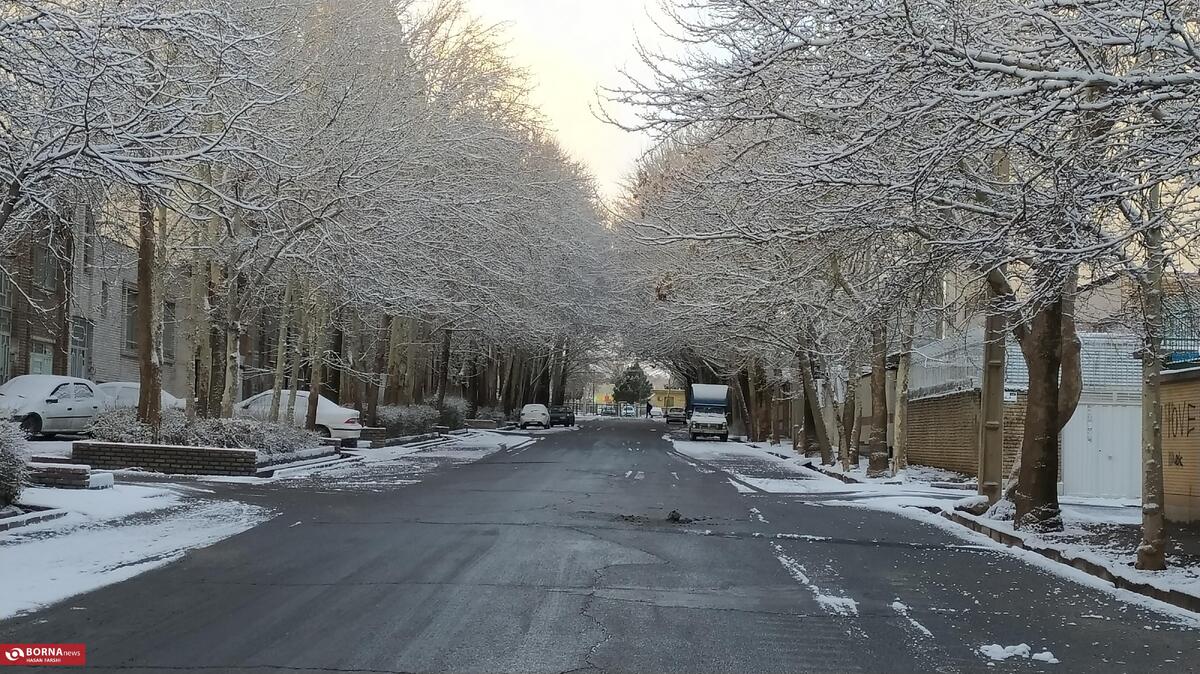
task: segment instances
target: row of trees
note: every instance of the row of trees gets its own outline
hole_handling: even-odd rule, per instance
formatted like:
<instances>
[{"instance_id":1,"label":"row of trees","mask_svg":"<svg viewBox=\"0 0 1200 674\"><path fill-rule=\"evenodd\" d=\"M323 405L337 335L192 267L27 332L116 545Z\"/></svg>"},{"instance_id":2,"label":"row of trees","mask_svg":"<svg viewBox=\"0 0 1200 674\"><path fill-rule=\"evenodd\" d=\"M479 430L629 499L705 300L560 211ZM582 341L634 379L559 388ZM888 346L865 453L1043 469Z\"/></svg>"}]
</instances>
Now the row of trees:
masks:
<instances>
[{"instance_id":1,"label":"row of trees","mask_svg":"<svg viewBox=\"0 0 1200 674\"><path fill-rule=\"evenodd\" d=\"M913 335L946 314L980 313L993 317L991 340L1011 332L1029 369L1028 404L1019 468L1010 492L1019 527L1059 525L1056 489L1060 431L1075 409L1081 384L1073 305L1082 294L1107 283L1132 288L1131 324L1144 338L1144 540L1137 552L1139 568L1162 568L1165 562L1158 378L1162 360L1164 274L1191 271L1195 254L1200 113L1192 103L1200 93L1200 53L1196 49L1196 3L1189 1L1092 0L1080 4L992 0L971 3L858 0L834 4L809 0L676 0L669 9L681 47L671 55L644 52L650 75L608 93L616 123L657 133L662 143L643 163L620 214L650 245L630 246L631 276L658 290L635 334L692 373L739 374L752 391L785 366L799 370L805 390L870 365L875 418L865 445L873 470L886 469L885 369L888 352L900 354L899 386L904 388ZM903 406L897 408L897 450L903 461ZM854 411L842 409L847 430Z\"/></svg>"},{"instance_id":2,"label":"row of trees","mask_svg":"<svg viewBox=\"0 0 1200 674\"><path fill-rule=\"evenodd\" d=\"M0 120L0 254L22 239L58 241L54 223L86 202L95 213L100 233L136 248L142 421L159 424L164 299L180 299L186 346L188 415L230 416L249 372L273 384L273 416L290 413L302 381L314 392L336 388L342 399L373 415L377 403L442 402L449 392L463 392L478 406L515 406L533 398L562 397L566 379L579 369L595 336L591 315L606 308L608 293L602 259L607 243L590 176L556 146L527 100L525 75L503 57L497 31L474 20L457 0L422 2L403 0L169 0L147 4L94 1L19 0L6 6L0 25ZM264 364L244 362L248 341L272 351ZM316 396L309 396L309 424L315 419Z\"/></svg>"}]
</instances>

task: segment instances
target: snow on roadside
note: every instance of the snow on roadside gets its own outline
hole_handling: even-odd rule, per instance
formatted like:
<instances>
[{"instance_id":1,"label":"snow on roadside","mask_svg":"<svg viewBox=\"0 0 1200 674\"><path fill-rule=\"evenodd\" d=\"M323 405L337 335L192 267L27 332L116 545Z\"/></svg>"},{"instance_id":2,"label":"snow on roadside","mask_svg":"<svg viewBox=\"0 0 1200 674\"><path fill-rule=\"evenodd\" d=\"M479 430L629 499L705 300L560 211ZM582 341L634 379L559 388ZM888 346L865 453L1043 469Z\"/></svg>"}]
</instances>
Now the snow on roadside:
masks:
<instances>
[{"instance_id":1,"label":"snow on roadside","mask_svg":"<svg viewBox=\"0 0 1200 674\"><path fill-rule=\"evenodd\" d=\"M886 504L877 499L851 501L845 500L833 500L824 502L828 506L840 506L889 512L927 523L974 544L972 548L984 549L1016 557L1037 568L1087 587L1100 590L1121 601L1165 615L1177 626L1195 629L1200 628L1200 614L1133 592L1116 587L1111 583L1073 567L1051 560L1033 551L1008 546L929 511L896 503L897 498Z\"/></svg>"},{"instance_id":2,"label":"snow on roadside","mask_svg":"<svg viewBox=\"0 0 1200 674\"><path fill-rule=\"evenodd\" d=\"M121 581L180 559L191 549L207 546L251 528L272 516L268 509L232 501L202 501L134 519L100 519L116 513L130 514L135 505L156 509L177 501L178 497L142 494L115 499L121 503L101 504L82 499L74 499L81 510L58 520L0 533L0 569L4 569L6 581L0 596L0 619L35 610L70 597Z\"/></svg>"},{"instance_id":3,"label":"snow on roadside","mask_svg":"<svg viewBox=\"0 0 1200 674\"><path fill-rule=\"evenodd\" d=\"M69 510L78 521L111 519L176 506L180 500L179 494L172 490L155 487L118 484L108 489L92 490L78 490L37 487L27 487L21 492L20 502L27 505Z\"/></svg>"}]
</instances>

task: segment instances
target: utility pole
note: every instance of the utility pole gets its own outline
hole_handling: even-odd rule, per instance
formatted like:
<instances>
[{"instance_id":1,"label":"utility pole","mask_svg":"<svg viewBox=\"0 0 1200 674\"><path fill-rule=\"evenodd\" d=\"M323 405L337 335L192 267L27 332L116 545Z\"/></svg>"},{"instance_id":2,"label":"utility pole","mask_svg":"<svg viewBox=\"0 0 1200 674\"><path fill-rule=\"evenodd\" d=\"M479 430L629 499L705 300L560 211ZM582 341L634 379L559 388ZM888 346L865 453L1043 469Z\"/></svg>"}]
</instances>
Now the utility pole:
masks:
<instances>
[{"instance_id":1,"label":"utility pole","mask_svg":"<svg viewBox=\"0 0 1200 674\"><path fill-rule=\"evenodd\" d=\"M977 482L978 493L987 497L989 504L994 504L1002 497L1003 487L1003 414L1006 350L1005 338L1007 325L1006 315L997 305L997 292L985 281L988 299L984 335L984 361L981 385L981 411L979 429ZM997 182L1005 182L1009 179L1010 166L1007 152L998 150L993 158L993 169Z\"/></svg>"}]
</instances>

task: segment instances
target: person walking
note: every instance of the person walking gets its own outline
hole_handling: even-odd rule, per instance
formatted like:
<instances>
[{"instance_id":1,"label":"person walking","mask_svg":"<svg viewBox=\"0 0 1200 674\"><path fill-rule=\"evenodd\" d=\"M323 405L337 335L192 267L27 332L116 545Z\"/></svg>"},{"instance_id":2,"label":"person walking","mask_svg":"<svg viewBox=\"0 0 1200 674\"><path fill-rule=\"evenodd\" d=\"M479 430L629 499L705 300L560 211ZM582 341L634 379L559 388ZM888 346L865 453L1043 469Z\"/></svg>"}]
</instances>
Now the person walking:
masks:
<instances>
[{"instance_id":1,"label":"person walking","mask_svg":"<svg viewBox=\"0 0 1200 674\"><path fill-rule=\"evenodd\" d=\"M646 418L651 418L652 405L651 402L647 401L646 406Z\"/></svg>"}]
</instances>

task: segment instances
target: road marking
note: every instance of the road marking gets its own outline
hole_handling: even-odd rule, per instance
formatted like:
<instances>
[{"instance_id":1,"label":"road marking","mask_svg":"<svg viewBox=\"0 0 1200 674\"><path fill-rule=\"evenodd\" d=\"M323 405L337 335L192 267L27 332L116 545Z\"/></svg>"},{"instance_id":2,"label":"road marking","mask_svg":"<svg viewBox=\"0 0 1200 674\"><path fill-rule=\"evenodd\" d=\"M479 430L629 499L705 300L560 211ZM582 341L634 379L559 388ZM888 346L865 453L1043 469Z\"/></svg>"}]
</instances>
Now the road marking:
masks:
<instances>
[{"instance_id":1,"label":"road marking","mask_svg":"<svg viewBox=\"0 0 1200 674\"><path fill-rule=\"evenodd\" d=\"M634 479L636 480L640 480L644 479L645 475L643 471L638 471L635 476Z\"/></svg>"}]
</instances>

